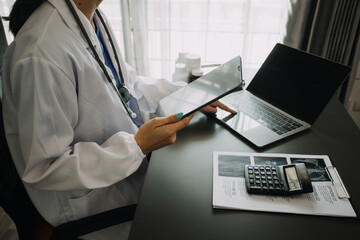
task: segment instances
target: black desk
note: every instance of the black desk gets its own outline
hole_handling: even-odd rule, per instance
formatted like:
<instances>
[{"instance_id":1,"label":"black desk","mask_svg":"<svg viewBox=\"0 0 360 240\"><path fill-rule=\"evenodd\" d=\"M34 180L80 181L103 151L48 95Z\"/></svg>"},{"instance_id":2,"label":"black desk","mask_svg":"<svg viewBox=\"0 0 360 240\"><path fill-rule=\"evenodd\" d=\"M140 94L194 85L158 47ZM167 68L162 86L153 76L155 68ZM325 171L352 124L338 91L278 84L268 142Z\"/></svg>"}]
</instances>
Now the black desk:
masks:
<instances>
[{"instance_id":1,"label":"black desk","mask_svg":"<svg viewBox=\"0 0 360 240\"><path fill-rule=\"evenodd\" d=\"M196 114L190 126L178 133L178 138L176 144L164 148L153 153L143 188L130 235L130 239L184 239L278 239L309 239L360 239L360 221L353 218L343 218L299 215L292 214L272 213L230 210L220 210L212 208L212 151L216 151L289 153L300 154L321 154L328 155L338 170L352 198L352 203L358 215L360 211L360 131L337 99L332 99L321 115L310 130L283 140L264 149L258 149L238 138L222 127L200 113Z\"/></svg>"}]
</instances>

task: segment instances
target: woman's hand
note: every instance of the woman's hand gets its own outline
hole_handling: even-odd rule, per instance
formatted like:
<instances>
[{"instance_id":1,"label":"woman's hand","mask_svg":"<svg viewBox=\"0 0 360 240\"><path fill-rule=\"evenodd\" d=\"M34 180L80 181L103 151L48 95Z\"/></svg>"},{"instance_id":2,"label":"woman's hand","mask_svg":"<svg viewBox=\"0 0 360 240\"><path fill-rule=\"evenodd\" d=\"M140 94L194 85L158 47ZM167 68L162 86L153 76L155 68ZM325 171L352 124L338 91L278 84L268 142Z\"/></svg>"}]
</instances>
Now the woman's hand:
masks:
<instances>
[{"instance_id":1,"label":"woman's hand","mask_svg":"<svg viewBox=\"0 0 360 240\"><path fill-rule=\"evenodd\" d=\"M233 114L236 114L237 112L230 108L225 105L219 101L216 101L212 103L201 109L201 110L203 113L214 114L217 112L217 107L226 111Z\"/></svg>"},{"instance_id":2,"label":"woman's hand","mask_svg":"<svg viewBox=\"0 0 360 240\"><path fill-rule=\"evenodd\" d=\"M180 113L165 117L152 119L140 127L138 131L135 135L135 140L142 151L145 154L158 149L167 145L175 143L176 139L176 132L188 126L193 116L194 115L181 119L184 114Z\"/></svg>"}]
</instances>

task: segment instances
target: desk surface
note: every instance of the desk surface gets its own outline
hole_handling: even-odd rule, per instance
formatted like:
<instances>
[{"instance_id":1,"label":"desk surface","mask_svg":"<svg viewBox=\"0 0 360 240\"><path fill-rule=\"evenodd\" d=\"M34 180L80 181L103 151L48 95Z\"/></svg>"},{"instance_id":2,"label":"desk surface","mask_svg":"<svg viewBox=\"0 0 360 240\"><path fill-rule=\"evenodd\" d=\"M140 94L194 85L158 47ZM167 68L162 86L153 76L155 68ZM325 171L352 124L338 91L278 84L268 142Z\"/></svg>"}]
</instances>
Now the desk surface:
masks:
<instances>
[{"instance_id":1,"label":"desk surface","mask_svg":"<svg viewBox=\"0 0 360 240\"><path fill-rule=\"evenodd\" d=\"M352 198L352 205L359 216L360 209L360 180L360 131L337 99L332 99L324 110L311 129L283 140L263 149L259 149L232 134L227 130L200 113L196 114L190 126L179 132L177 140L175 144L153 152L130 235L130 239L275 239L276 235L283 239L287 236L291 239L304 239L304 235L309 239L342 239L346 236L353 238L360 235L360 221L353 218L343 218L260 212L233 210L221 210L212 208L212 151L219 151L284 153L328 155L333 163L337 168ZM281 235L279 236L279 228L281 228Z\"/></svg>"}]
</instances>

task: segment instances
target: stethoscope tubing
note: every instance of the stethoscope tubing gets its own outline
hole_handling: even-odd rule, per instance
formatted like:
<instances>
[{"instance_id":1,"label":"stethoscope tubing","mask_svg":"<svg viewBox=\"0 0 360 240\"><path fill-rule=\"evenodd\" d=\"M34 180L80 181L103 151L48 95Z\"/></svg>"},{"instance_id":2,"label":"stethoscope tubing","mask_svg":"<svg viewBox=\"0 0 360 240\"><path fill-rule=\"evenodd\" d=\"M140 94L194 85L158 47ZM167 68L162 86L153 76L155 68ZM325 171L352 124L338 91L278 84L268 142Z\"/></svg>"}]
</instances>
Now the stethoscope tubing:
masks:
<instances>
[{"instance_id":1,"label":"stethoscope tubing","mask_svg":"<svg viewBox=\"0 0 360 240\"><path fill-rule=\"evenodd\" d=\"M126 103L122 97L119 91L113 82L106 69L105 65L101 60L94 47L78 15L76 11L72 5L71 0L65 0L72 14L87 42L94 55L95 59L105 75L106 78L114 90L117 94L126 110L129 116L134 119L138 116L134 113ZM125 84L124 80L119 61L115 46L113 42L112 38L103 18L98 10L96 10L96 14L97 14L105 30L109 40L114 52L115 57L118 67L120 74L119 73L121 80L121 84L125 87L124 82Z\"/></svg>"}]
</instances>

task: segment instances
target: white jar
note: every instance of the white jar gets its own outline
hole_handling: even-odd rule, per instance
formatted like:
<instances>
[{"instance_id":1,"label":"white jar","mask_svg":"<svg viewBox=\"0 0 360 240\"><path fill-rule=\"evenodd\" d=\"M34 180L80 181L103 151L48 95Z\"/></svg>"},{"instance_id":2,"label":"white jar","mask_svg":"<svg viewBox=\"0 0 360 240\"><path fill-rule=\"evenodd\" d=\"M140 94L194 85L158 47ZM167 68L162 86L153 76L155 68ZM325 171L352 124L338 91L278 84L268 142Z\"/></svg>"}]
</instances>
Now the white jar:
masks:
<instances>
[{"instance_id":1,"label":"white jar","mask_svg":"<svg viewBox=\"0 0 360 240\"><path fill-rule=\"evenodd\" d=\"M175 64L175 71L172 76L172 81L175 82L183 81L184 82L188 82L189 78L189 74L184 63L179 63Z\"/></svg>"},{"instance_id":2,"label":"white jar","mask_svg":"<svg viewBox=\"0 0 360 240\"><path fill-rule=\"evenodd\" d=\"M201 66L201 59L200 55L194 54L189 54L187 55L186 56L186 67L189 74L190 75L193 69L199 69Z\"/></svg>"}]
</instances>

